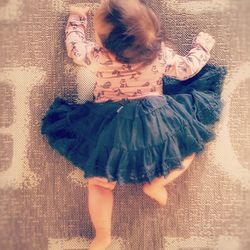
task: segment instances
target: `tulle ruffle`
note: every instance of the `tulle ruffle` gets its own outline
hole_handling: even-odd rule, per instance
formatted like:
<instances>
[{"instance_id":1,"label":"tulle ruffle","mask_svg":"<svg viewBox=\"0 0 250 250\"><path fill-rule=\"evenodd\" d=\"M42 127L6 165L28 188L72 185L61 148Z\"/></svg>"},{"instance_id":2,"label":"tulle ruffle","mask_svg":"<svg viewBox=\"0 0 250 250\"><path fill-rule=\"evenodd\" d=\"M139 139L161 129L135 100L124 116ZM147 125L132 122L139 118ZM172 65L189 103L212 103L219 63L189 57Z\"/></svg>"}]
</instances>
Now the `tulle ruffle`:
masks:
<instances>
[{"instance_id":1,"label":"tulle ruffle","mask_svg":"<svg viewBox=\"0 0 250 250\"><path fill-rule=\"evenodd\" d=\"M83 170L85 178L96 176L104 177L111 181L117 181L121 184L130 183L141 183L150 182L154 177L165 176L173 169L182 167L182 160L187 156L195 152L197 153L203 150L206 143L214 138L214 133L210 125L216 122L219 118L222 106L220 98L221 88L225 73L220 67L207 66L195 78L182 82L168 78L164 78L165 96L149 96L145 98L130 100L126 99L116 102L109 101L101 103L96 103L89 101L81 104L77 103L70 103L61 97L56 97L54 101L46 113L42 120L41 133L47 136L49 145L53 148L76 166Z\"/></svg>"}]
</instances>

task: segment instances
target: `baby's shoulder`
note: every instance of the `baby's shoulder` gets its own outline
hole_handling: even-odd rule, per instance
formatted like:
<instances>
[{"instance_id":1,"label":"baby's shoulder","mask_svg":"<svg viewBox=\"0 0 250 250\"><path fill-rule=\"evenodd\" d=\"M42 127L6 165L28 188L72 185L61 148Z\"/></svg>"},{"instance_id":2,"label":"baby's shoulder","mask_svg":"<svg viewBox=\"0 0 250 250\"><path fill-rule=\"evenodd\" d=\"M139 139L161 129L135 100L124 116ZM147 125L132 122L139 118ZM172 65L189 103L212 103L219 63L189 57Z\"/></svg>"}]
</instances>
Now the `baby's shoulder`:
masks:
<instances>
[{"instance_id":1,"label":"baby's shoulder","mask_svg":"<svg viewBox=\"0 0 250 250\"><path fill-rule=\"evenodd\" d=\"M93 59L103 66L107 66L112 65L114 64L114 60L110 55L106 49L94 43L93 43L89 51L89 53Z\"/></svg>"}]
</instances>

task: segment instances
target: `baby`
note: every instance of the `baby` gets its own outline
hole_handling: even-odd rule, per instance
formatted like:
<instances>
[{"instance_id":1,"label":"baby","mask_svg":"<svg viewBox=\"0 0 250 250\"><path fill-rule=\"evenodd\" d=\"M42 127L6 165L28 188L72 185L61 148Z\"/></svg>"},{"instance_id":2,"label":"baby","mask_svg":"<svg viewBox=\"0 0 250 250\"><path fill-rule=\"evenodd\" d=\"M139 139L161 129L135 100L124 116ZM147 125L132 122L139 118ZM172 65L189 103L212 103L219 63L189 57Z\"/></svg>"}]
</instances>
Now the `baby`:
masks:
<instances>
[{"instance_id":1,"label":"baby","mask_svg":"<svg viewBox=\"0 0 250 250\"><path fill-rule=\"evenodd\" d=\"M114 139L107 137L102 133L100 128L96 127L88 120L89 127L93 126L94 133L100 135L97 145L106 145L108 141L113 145L113 140L117 142L123 150L122 161L115 147L109 152L111 159L106 169L99 169L82 162L86 177L88 177L88 196L89 212L95 228L96 235L90 246L90 250L105 249L111 242L111 221L113 202L113 190L117 182L122 183L143 183L143 192L163 206L167 203L167 192L164 186L179 176L188 168L197 152L203 148L203 144L211 137L207 128L198 122L193 123L194 115L190 116L188 112L192 112L191 100L196 97L189 95L172 99L163 95L163 77L166 76L183 81L189 79L200 71L208 61L210 57L210 51L214 45L215 41L209 34L201 32L193 40L191 49L186 56L179 55L163 43L161 32L160 23L155 13L149 7L137 0L103 0L94 17L95 42L86 40L87 14L90 8L82 8L74 6L70 6L70 13L65 31L66 37L65 41L68 55L77 64L87 68L96 75L96 79L93 96L96 104L100 103L105 107L111 107L111 102L119 104L114 114L119 114L112 124L101 122L97 126L107 126L110 136L114 130ZM127 154L123 152L135 152L137 143L148 145L158 145L165 135L169 136L169 145L165 144L165 148L158 148L158 154L162 157L170 157L163 161L168 166L172 166L172 171L156 172L151 161L155 157L151 151L145 157L142 153L137 155L137 159L132 153ZM127 131L118 128L126 124L138 124L129 122L139 117L145 122L137 131L127 136ZM178 145L183 145L183 149L178 149L176 139L172 137L187 128L189 125L192 129L183 136L178 136L184 141ZM111 172L116 170L110 168L119 164L120 165L128 163L124 169L117 167L116 172L120 175L115 179ZM101 161L106 157L104 151L99 151L99 158L95 162L101 165ZM211 96L197 95L198 100L210 100ZM189 150L185 140L189 142L195 150ZM107 111L102 117L113 115L111 111ZM179 156L163 154L163 150L168 150L169 153ZM127 107L134 107L133 113L128 111ZM173 124L173 129L166 123ZM142 108L139 114L139 103ZM94 111L98 106L93 106ZM61 105L67 105L64 101ZM140 163L141 156L144 157ZM181 163L178 159L183 159ZM179 163L180 167L176 168Z\"/></svg>"},{"instance_id":2,"label":"baby","mask_svg":"<svg viewBox=\"0 0 250 250\"><path fill-rule=\"evenodd\" d=\"M203 66L207 63L210 57L210 51L214 45L214 39L208 34L201 31L193 41L192 48L187 56L181 56L177 54L170 48L165 46L161 38L161 31L159 21L152 10L136 0L124 1L119 0L115 1L107 0L103 0L94 17L95 43L86 40L85 30L87 23L87 13L90 8L83 8L72 6L66 29L66 44L69 57L73 58L74 62L79 65L87 67L91 71L97 76L94 91L94 102L100 102L111 100L119 100L123 98L136 99L150 95L162 95L162 77L165 75L182 80L188 79L200 71Z\"/></svg>"}]
</instances>

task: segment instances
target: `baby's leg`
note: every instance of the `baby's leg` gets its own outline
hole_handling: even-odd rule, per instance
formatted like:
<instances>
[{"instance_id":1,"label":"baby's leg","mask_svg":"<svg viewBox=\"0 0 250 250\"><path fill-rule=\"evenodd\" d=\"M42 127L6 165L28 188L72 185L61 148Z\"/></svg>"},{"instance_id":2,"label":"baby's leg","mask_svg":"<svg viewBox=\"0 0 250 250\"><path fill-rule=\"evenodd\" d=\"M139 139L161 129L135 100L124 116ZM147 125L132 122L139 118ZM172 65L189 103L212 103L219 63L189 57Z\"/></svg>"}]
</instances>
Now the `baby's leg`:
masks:
<instances>
[{"instance_id":1,"label":"baby's leg","mask_svg":"<svg viewBox=\"0 0 250 250\"><path fill-rule=\"evenodd\" d=\"M96 233L94 240L91 242L89 250L105 250L108 245L110 244L111 240L111 224L113 204L113 189L115 188L116 182L108 182L107 179L98 177L88 178L88 203L90 216L94 226Z\"/></svg>"},{"instance_id":2,"label":"baby's leg","mask_svg":"<svg viewBox=\"0 0 250 250\"><path fill-rule=\"evenodd\" d=\"M149 196L151 198L157 201L161 206L165 206L167 201L167 197L168 195L167 191L164 186L162 186L150 183L145 183L143 186L143 192Z\"/></svg>"},{"instance_id":3,"label":"baby's leg","mask_svg":"<svg viewBox=\"0 0 250 250\"><path fill-rule=\"evenodd\" d=\"M185 158L182 163L184 167L183 169L175 169L170 172L165 179L163 176L154 178L151 183L145 183L143 186L143 191L149 196L158 202L160 205L165 206L167 201L167 192L164 186L172 181L185 172L188 167L189 167L195 156L195 152L193 154Z\"/></svg>"},{"instance_id":4,"label":"baby's leg","mask_svg":"<svg viewBox=\"0 0 250 250\"><path fill-rule=\"evenodd\" d=\"M193 155L188 156L182 161L182 165L185 167L181 169L179 168L173 170L165 177L167 178L162 177L158 178L155 178L151 184L156 185L164 186L169 183L176 179L178 176L182 175L191 164L195 156L195 153L191 154Z\"/></svg>"}]
</instances>

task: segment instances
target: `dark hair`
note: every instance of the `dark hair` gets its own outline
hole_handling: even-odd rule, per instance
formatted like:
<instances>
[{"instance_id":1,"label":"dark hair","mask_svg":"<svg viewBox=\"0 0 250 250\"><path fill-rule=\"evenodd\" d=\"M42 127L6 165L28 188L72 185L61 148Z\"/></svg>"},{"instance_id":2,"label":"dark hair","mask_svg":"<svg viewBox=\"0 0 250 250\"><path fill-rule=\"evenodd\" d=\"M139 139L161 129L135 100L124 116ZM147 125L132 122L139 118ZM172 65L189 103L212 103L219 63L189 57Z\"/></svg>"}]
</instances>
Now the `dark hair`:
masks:
<instances>
[{"instance_id":1,"label":"dark hair","mask_svg":"<svg viewBox=\"0 0 250 250\"><path fill-rule=\"evenodd\" d=\"M99 15L104 23L112 25L111 31L107 34L98 34L105 48L115 55L117 60L123 63L141 63L144 65L150 64L157 56L157 54L161 47L161 43L162 39L161 34L160 23L154 12L144 4L137 0L103 0Z\"/></svg>"}]
</instances>

